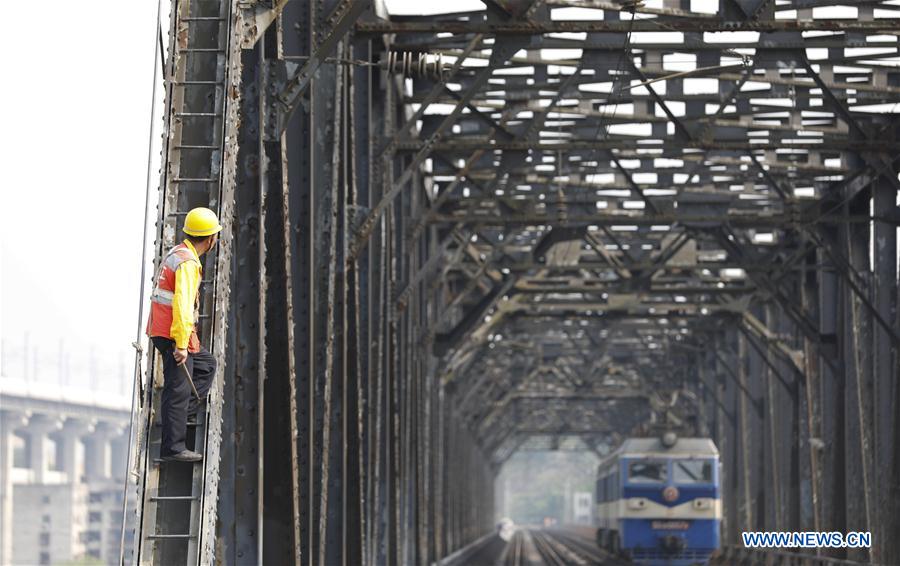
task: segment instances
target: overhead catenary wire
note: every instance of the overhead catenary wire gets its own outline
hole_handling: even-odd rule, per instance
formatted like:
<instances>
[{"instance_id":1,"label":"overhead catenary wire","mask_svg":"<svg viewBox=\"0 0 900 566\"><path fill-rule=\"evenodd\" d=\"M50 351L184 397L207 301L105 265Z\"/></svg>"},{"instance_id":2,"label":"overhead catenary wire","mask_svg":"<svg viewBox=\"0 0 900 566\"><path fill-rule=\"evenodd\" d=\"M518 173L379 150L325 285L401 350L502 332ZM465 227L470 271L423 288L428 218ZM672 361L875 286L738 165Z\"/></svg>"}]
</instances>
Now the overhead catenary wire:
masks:
<instances>
[{"instance_id":1,"label":"overhead catenary wire","mask_svg":"<svg viewBox=\"0 0 900 566\"><path fill-rule=\"evenodd\" d=\"M621 65L625 56L631 56L631 41L634 22L636 18L632 8L630 24L623 46L616 64L615 75L612 79L608 101L614 98L618 98L616 95L616 90L617 82L621 93ZM609 123L604 126L607 116L607 112L609 108L610 104L605 104L598 122L597 128L595 132L595 137L599 135L601 130L603 130L603 139L607 139L609 134ZM613 104L612 116L614 116L618 109L619 104L616 100Z\"/></svg>"},{"instance_id":2,"label":"overhead catenary wire","mask_svg":"<svg viewBox=\"0 0 900 566\"><path fill-rule=\"evenodd\" d=\"M131 417L128 430L128 446L123 489L122 520L120 535L119 564L123 565L125 561L125 538L130 469L134 453L135 443L133 438L135 414L138 395L142 394L141 379L141 362L144 350L141 344L141 338L145 293L149 216L154 142L156 132L155 123L159 77L164 68L161 18L162 12L162 0L158 0L154 38L153 80L152 85L145 186L144 217L142 227L142 243L138 313L135 340L132 344L135 350L132 390Z\"/></svg>"},{"instance_id":3,"label":"overhead catenary wire","mask_svg":"<svg viewBox=\"0 0 900 566\"><path fill-rule=\"evenodd\" d=\"M361 66L378 67L378 63L368 61L333 57L325 57L324 62L328 63ZM285 55L280 58L284 60L306 60L310 59L310 56L302 55Z\"/></svg>"},{"instance_id":4,"label":"overhead catenary wire","mask_svg":"<svg viewBox=\"0 0 900 566\"><path fill-rule=\"evenodd\" d=\"M634 22L636 18L634 10L636 5L632 3L630 11L631 15L630 25L623 44L623 47L616 64L615 75L612 79L609 95L598 119L598 123L593 137L599 138L602 129L603 132L602 139L608 139L609 135L609 123L605 124L607 121L607 112L610 106L609 102L614 98L618 99L616 92L616 87L618 82L621 91L621 65L625 56L631 56L631 41ZM613 104L612 117L614 117L618 109L619 104L616 100Z\"/></svg>"},{"instance_id":5,"label":"overhead catenary wire","mask_svg":"<svg viewBox=\"0 0 900 566\"><path fill-rule=\"evenodd\" d=\"M677 78L685 77L704 72L716 70L735 69L747 68L747 63L739 63L741 64L720 65L697 68L692 70L678 72L640 82L626 87L622 87L621 90L629 90L634 88L643 87L661 81Z\"/></svg>"}]
</instances>

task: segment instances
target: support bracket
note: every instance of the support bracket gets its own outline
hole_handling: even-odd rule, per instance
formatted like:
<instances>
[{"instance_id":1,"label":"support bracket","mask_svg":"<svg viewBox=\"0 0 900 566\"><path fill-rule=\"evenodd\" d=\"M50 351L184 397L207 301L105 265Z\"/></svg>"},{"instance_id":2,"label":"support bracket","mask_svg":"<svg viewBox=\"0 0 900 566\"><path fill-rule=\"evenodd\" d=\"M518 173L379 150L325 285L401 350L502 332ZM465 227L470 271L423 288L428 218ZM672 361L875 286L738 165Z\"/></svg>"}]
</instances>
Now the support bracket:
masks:
<instances>
[{"instance_id":1,"label":"support bracket","mask_svg":"<svg viewBox=\"0 0 900 566\"><path fill-rule=\"evenodd\" d=\"M241 48L247 50L252 49L268 28L278 17L281 13L288 0L244 0L238 3L241 10Z\"/></svg>"}]
</instances>

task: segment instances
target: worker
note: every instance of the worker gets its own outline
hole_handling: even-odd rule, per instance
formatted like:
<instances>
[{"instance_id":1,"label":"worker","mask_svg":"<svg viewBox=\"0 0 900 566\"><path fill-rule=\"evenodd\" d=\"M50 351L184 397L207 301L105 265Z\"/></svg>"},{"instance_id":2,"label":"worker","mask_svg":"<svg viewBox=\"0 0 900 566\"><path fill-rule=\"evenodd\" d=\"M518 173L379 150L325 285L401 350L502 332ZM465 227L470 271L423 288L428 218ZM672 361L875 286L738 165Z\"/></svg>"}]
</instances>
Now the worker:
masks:
<instances>
[{"instance_id":1,"label":"worker","mask_svg":"<svg viewBox=\"0 0 900 566\"><path fill-rule=\"evenodd\" d=\"M221 226L214 212L207 208L194 208L186 216L183 230L187 237L168 252L161 265L151 297L151 306L147 332L163 361L164 384L161 403L162 437L160 457L165 461L200 462L202 455L187 448L185 443L188 424L195 424L199 403L204 402L216 370L216 362L212 355L201 345L195 328L196 314L199 308L199 291L202 269L200 258L216 245ZM194 395L195 387L199 398Z\"/></svg>"}]
</instances>

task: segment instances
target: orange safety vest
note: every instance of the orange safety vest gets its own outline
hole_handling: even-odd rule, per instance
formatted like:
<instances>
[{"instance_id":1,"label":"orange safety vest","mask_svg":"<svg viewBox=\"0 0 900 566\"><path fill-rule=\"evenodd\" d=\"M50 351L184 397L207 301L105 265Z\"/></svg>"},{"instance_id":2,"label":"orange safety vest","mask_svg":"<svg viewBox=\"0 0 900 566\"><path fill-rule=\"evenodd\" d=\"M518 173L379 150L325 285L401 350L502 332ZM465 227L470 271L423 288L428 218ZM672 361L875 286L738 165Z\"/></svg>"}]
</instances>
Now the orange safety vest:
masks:
<instances>
[{"instance_id":1,"label":"orange safety vest","mask_svg":"<svg viewBox=\"0 0 900 566\"><path fill-rule=\"evenodd\" d=\"M173 317L172 305L175 288L175 273L179 265L186 261L197 261L184 243L180 243L172 248L167 255L161 265L154 289L151 295L151 307L147 327L147 334L152 337L160 337L171 338L171 328ZM195 328L191 333L187 349L191 353L196 353L200 351L200 343ZM195 311L199 309L199 280L196 294Z\"/></svg>"}]
</instances>

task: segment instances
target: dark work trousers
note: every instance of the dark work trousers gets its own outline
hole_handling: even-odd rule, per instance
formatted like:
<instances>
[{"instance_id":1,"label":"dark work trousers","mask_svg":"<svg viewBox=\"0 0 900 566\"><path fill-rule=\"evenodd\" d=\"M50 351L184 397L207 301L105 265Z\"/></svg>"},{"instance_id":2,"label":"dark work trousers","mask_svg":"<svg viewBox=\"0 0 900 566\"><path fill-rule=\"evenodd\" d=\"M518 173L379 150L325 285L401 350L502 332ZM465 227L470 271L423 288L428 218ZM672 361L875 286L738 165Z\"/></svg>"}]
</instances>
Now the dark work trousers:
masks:
<instances>
[{"instance_id":1,"label":"dark work trousers","mask_svg":"<svg viewBox=\"0 0 900 566\"><path fill-rule=\"evenodd\" d=\"M164 384L161 407L162 431L161 456L173 455L185 450L185 444L188 415L195 415L199 404L183 371L178 365L173 357L174 340L160 337L152 337L155 348L160 351L163 362ZM216 362L214 358L203 346L198 353L189 353L185 363L201 399L205 400L216 370Z\"/></svg>"}]
</instances>

